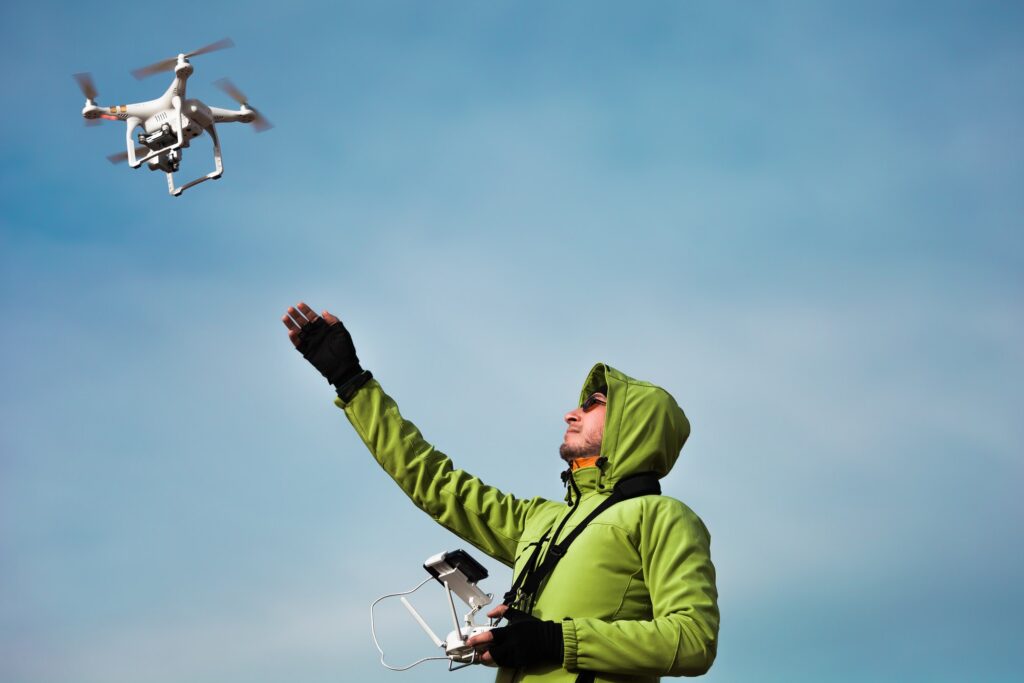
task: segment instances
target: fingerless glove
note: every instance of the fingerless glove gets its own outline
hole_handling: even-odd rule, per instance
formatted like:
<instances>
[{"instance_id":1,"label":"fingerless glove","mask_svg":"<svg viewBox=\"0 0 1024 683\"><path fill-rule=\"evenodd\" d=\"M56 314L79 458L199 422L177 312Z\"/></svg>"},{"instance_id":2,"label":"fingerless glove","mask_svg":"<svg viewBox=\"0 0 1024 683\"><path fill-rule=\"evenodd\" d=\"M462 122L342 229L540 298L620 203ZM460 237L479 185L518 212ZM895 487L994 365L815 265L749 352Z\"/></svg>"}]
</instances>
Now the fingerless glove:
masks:
<instances>
[{"instance_id":1,"label":"fingerless glove","mask_svg":"<svg viewBox=\"0 0 1024 683\"><path fill-rule=\"evenodd\" d=\"M350 400L357 390L371 378L373 374L361 368L350 334L340 321L330 325L320 317L300 328L297 349L336 389L339 396L344 400Z\"/></svg>"},{"instance_id":2,"label":"fingerless glove","mask_svg":"<svg viewBox=\"0 0 1024 683\"><path fill-rule=\"evenodd\" d=\"M518 610L510 609L505 613L510 625L492 630L493 640L488 649L494 662L502 667L528 667L546 664L562 664L564 647L561 623L540 620Z\"/></svg>"}]
</instances>

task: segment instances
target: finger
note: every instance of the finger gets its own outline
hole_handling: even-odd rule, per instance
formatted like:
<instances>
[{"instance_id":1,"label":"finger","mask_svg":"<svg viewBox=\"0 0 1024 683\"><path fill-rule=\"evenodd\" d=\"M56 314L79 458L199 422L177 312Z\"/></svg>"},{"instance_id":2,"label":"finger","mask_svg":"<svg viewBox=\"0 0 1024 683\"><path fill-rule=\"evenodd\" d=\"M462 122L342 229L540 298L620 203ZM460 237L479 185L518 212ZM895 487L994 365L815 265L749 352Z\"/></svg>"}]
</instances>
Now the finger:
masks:
<instances>
[{"instance_id":1,"label":"finger","mask_svg":"<svg viewBox=\"0 0 1024 683\"><path fill-rule=\"evenodd\" d=\"M505 613L508 609L508 605L502 604L496 607L487 613L488 618L497 619L503 617Z\"/></svg>"},{"instance_id":2,"label":"finger","mask_svg":"<svg viewBox=\"0 0 1024 683\"><path fill-rule=\"evenodd\" d=\"M288 311L300 326L312 321L316 316L304 302L299 302ZM307 316L303 310L310 311L311 315Z\"/></svg>"},{"instance_id":3,"label":"finger","mask_svg":"<svg viewBox=\"0 0 1024 683\"><path fill-rule=\"evenodd\" d=\"M466 641L466 644L474 647L478 645L483 645L489 643L493 640L492 632L488 631L483 633L473 636Z\"/></svg>"},{"instance_id":4,"label":"finger","mask_svg":"<svg viewBox=\"0 0 1024 683\"><path fill-rule=\"evenodd\" d=\"M309 306L303 302L299 302L298 307L299 311L311 322L318 317L316 313Z\"/></svg>"},{"instance_id":5,"label":"finger","mask_svg":"<svg viewBox=\"0 0 1024 683\"><path fill-rule=\"evenodd\" d=\"M299 335L300 327L288 316L286 315L282 317L282 322L288 329L288 336L295 347L298 347L300 342Z\"/></svg>"},{"instance_id":6,"label":"finger","mask_svg":"<svg viewBox=\"0 0 1024 683\"><path fill-rule=\"evenodd\" d=\"M482 653L481 660L484 665L491 666L497 666L492 657L489 651Z\"/></svg>"},{"instance_id":7,"label":"finger","mask_svg":"<svg viewBox=\"0 0 1024 683\"><path fill-rule=\"evenodd\" d=\"M321 316L329 325L333 325L340 322L338 318L325 309L321 314Z\"/></svg>"},{"instance_id":8,"label":"finger","mask_svg":"<svg viewBox=\"0 0 1024 683\"><path fill-rule=\"evenodd\" d=\"M287 313L294 321L300 328L308 324L311 321L305 317L301 312L294 307L290 307L287 309Z\"/></svg>"}]
</instances>

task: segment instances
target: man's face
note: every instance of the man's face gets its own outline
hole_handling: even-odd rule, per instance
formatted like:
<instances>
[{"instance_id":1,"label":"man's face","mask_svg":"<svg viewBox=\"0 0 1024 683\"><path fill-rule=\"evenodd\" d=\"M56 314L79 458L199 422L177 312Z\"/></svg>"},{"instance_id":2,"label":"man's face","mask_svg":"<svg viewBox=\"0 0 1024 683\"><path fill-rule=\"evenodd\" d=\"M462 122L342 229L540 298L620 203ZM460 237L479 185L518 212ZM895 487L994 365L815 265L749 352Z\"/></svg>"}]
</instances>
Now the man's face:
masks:
<instances>
[{"instance_id":1,"label":"man's face","mask_svg":"<svg viewBox=\"0 0 1024 683\"><path fill-rule=\"evenodd\" d=\"M602 441L607 399L603 393L598 392L590 395L583 405L567 413L564 417L567 427L560 449L560 455L567 462L579 458L599 455Z\"/></svg>"}]
</instances>

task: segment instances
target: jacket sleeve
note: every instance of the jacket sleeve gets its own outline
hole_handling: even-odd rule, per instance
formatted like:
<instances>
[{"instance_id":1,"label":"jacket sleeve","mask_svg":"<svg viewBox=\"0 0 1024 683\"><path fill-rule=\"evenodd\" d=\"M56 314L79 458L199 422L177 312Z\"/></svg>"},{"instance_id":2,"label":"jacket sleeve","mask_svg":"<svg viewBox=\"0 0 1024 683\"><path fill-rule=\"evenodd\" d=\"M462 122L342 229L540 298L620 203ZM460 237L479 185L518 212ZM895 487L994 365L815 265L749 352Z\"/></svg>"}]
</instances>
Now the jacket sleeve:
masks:
<instances>
[{"instance_id":1,"label":"jacket sleeve","mask_svg":"<svg viewBox=\"0 0 1024 683\"><path fill-rule=\"evenodd\" d=\"M461 470L455 469L450 459L427 442L413 423L402 417L395 402L383 390L376 380L371 379L348 403L336 398L336 404L345 411L347 417L376 460L417 506L450 531L493 558L509 566L514 563L517 544L528 518L538 508L552 503L541 498L521 500L490 486Z\"/></svg>"},{"instance_id":2,"label":"jacket sleeve","mask_svg":"<svg viewBox=\"0 0 1024 683\"><path fill-rule=\"evenodd\" d=\"M589 617L563 620L564 664L567 669L611 673L664 676L699 676L709 671L716 655L719 620L715 571L710 558L710 536L700 519L682 503L670 499L650 497L668 504L645 509L641 529L640 551L643 571L652 602L653 619L609 621Z\"/></svg>"}]
</instances>

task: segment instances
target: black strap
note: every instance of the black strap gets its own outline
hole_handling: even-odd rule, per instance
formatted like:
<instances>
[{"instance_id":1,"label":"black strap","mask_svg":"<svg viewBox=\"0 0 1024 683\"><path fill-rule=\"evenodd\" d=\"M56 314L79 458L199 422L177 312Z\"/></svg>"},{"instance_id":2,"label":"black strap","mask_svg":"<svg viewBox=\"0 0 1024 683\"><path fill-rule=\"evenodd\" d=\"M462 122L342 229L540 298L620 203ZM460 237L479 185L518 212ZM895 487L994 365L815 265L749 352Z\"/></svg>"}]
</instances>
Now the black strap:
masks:
<instances>
[{"instance_id":1,"label":"black strap","mask_svg":"<svg viewBox=\"0 0 1024 683\"><path fill-rule=\"evenodd\" d=\"M530 544L533 548L531 555L524 565L523 569L520 573L514 580L510 590L505 593L503 597L503 604L510 606L514 604L519 594L519 590L525 578L535 570L535 567L543 545L548 540L548 533L545 533L539 540Z\"/></svg>"},{"instance_id":2,"label":"black strap","mask_svg":"<svg viewBox=\"0 0 1024 683\"><path fill-rule=\"evenodd\" d=\"M582 495L572 476L572 468L561 473L561 478L564 485L571 486L576 495L569 494L572 501L570 511L562 519L553 532L549 529L539 540L528 545L534 547L529 559L524 564L523 568L514 580L510 589L503 597L503 602L507 607L519 603L520 588L524 580L535 571L538 559L542 553L544 545L549 538L557 539L565 525L575 512L579 505ZM530 612L532 606L525 604L519 604L523 611Z\"/></svg>"},{"instance_id":3,"label":"black strap","mask_svg":"<svg viewBox=\"0 0 1024 683\"><path fill-rule=\"evenodd\" d=\"M560 542L554 542L571 513L564 518L552 537L552 543L543 561L536 567L536 559L541 549L537 546L528 564L514 583L513 587L505 597L507 605L521 597L527 597L533 600L538 595L541 584L565 555L572 542L584 531L588 524L610 507L625 500L645 495L659 495L661 490L657 475L653 473L640 473L623 479L616 483L611 494L600 504Z\"/></svg>"}]
</instances>

